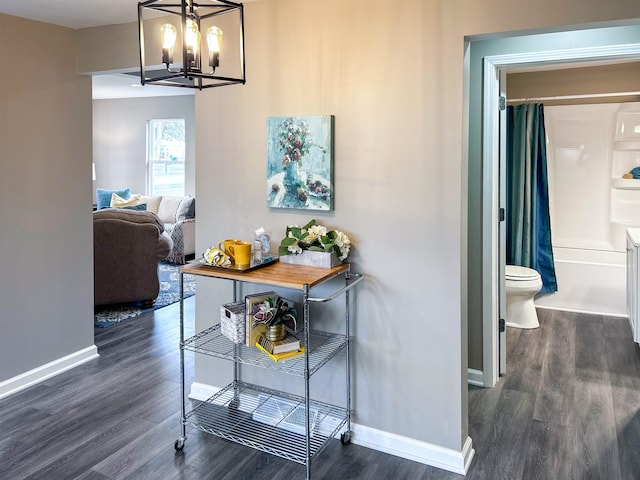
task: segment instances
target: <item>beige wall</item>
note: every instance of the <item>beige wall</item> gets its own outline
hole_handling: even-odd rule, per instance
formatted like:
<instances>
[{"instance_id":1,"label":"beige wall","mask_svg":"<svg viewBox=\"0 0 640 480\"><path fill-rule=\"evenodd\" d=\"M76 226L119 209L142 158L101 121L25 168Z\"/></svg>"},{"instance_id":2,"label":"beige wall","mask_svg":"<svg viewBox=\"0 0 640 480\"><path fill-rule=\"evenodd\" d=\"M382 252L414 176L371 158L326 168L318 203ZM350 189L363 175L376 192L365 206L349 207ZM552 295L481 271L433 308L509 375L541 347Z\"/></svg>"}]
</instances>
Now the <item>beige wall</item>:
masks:
<instances>
[{"instance_id":1,"label":"beige wall","mask_svg":"<svg viewBox=\"0 0 640 480\"><path fill-rule=\"evenodd\" d=\"M354 365L354 421L360 425L460 451L467 434L466 390L467 360L467 191L473 192L469 204L478 203L480 189L467 183L467 126L463 93L465 41L468 35L528 29L561 28L565 25L640 17L640 5L635 1L578 0L526 2L438 0L264 0L246 4L247 84L196 93L196 184L200 213L209 208L210 215L199 215L196 249L200 251L230 235L248 238L259 225L271 228L278 239L286 225L316 217L326 225L343 229L354 238L353 268L367 275L366 283L356 294ZM265 122L267 115L335 114L335 212L319 213L268 209L265 205ZM197 324L209 324L211 313L232 294L228 285L207 280L198 282ZM229 379L230 365L210 359L197 360L196 381L221 386ZM337 376L318 378L321 391L337 389ZM469 283L469 296L478 292L482 286L475 280ZM109 60L110 68L135 67ZM323 315L317 322L332 325ZM481 167L474 156L474 173Z\"/></svg>"},{"instance_id":2,"label":"beige wall","mask_svg":"<svg viewBox=\"0 0 640 480\"><path fill-rule=\"evenodd\" d=\"M0 259L2 283L0 290L0 387L3 381L93 345L93 257L91 204L91 80L76 74L76 36L73 30L25 20L0 14L0 49L11 73L0 75L0 166Z\"/></svg>"},{"instance_id":3,"label":"beige wall","mask_svg":"<svg viewBox=\"0 0 640 480\"><path fill-rule=\"evenodd\" d=\"M103 71L128 71L139 68L139 55L137 47L139 40L137 23L132 23L109 26L81 29L77 31L78 44L77 69L79 73L89 73ZM131 8L135 8L134 3Z\"/></svg>"},{"instance_id":4,"label":"beige wall","mask_svg":"<svg viewBox=\"0 0 640 480\"><path fill-rule=\"evenodd\" d=\"M600 0L568 0L560 2L553 0L537 0L533 2L518 1L506 3L502 0L438 0L451 17L459 20L451 35L455 36L464 35L468 36L490 34L495 38L495 34L500 32L515 36L522 35L523 31L530 33L539 33L545 31L561 31L578 25L591 26L596 22L614 22L624 19L638 19L640 5L634 0L612 0L604 3Z\"/></svg>"},{"instance_id":5,"label":"beige wall","mask_svg":"<svg viewBox=\"0 0 640 480\"><path fill-rule=\"evenodd\" d=\"M198 218L198 251L229 235L249 239L253 230L263 225L271 229L279 241L287 224L302 224L312 218L347 231L354 239L353 268L367 275L366 283L356 293L354 366L355 421L359 424L460 450L463 416L462 370L467 371L461 339L460 254L461 222L461 145L443 143L443 126L447 121L442 99L456 97L455 82L444 82L438 70L446 64L445 51L437 45L438 20L422 1L389 2L379 1L320 2L259 1L246 5L247 55L247 85L196 93L196 178L220 179L219 188L204 189L197 183L199 205L226 206L214 215ZM327 214L266 208L266 117L311 114L335 114L335 211ZM208 368L208 361L196 373L197 381L222 386L229 367ZM212 311L228 292L208 291L209 283L197 287L208 294L197 297L198 312ZM206 312L198 317L201 326L208 321ZM239 179L239 183L226 183L225 179Z\"/></svg>"}]
</instances>

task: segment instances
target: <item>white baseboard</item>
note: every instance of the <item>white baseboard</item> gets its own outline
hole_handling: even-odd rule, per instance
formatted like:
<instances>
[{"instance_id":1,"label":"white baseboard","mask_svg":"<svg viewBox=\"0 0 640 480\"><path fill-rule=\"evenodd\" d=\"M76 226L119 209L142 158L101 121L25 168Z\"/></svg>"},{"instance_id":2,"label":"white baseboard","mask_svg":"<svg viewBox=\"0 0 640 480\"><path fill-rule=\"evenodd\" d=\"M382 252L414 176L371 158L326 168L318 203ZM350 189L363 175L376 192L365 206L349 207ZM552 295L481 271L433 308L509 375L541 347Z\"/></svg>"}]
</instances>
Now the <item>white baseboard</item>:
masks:
<instances>
[{"instance_id":1,"label":"white baseboard","mask_svg":"<svg viewBox=\"0 0 640 480\"><path fill-rule=\"evenodd\" d=\"M391 433L352 423L352 434L351 439L352 443L396 456L460 474L465 475L473 458L475 451L472 447L472 440L468 436L461 452L436 445ZM219 391L218 387L194 382L191 386L189 398L201 401L206 400Z\"/></svg>"},{"instance_id":2,"label":"white baseboard","mask_svg":"<svg viewBox=\"0 0 640 480\"><path fill-rule=\"evenodd\" d=\"M479 370L468 368L468 384L474 385L477 386L484 387L484 380L483 371Z\"/></svg>"},{"instance_id":3,"label":"white baseboard","mask_svg":"<svg viewBox=\"0 0 640 480\"><path fill-rule=\"evenodd\" d=\"M475 451L472 447L472 440L468 436L461 451L458 451L410 438L352 423L353 435L351 441L356 444L379 451L463 475L467 472L474 455Z\"/></svg>"},{"instance_id":4,"label":"white baseboard","mask_svg":"<svg viewBox=\"0 0 640 480\"><path fill-rule=\"evenodd\" d=\"M542 309L560 311L575 313L585 314L592 315L598 315L612 317L624 318L628 318L628 314L610 313L606 312L596 311L581 309L569 308L544 305L535 304L536 309Z\"/></svg>"},{"instance_id":5,"label":"white baseboard","mask_svg":"<svg viewBox=\"0 0 640 480\"><path fill-rule=\"evenodd\" d=\"M4 381L0 382L0 399L7 397L20 391L87 362L99 356L96 345L92 345L83 349L16 376Z\"/></svg>"}]
</instances>

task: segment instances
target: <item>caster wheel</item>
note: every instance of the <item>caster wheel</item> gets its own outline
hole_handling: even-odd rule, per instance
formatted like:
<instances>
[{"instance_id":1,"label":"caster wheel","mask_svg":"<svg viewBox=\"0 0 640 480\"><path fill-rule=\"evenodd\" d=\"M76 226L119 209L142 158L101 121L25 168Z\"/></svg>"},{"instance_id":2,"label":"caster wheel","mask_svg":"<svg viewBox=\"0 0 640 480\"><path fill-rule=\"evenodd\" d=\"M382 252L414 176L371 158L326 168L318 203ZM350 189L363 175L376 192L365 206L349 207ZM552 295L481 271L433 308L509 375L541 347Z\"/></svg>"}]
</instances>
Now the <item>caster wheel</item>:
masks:
<instances>
[{"instance_id":1,"label":"caster wheel","mask_svg":"<svg viewBox=\"0 0 640 480\"><path fill-rule=\"evenodd\" d=\"M350 444L351 434L351 432L349 431L345 431L347 432L342 433L340 437L341 444L345 446Z\"/></svg>"},{"instance_id":2,"label":"caster wheel","mask_svg":"<svg viewBox=\"0 0 640 480\"><path fill-rule=\"evenodd\" d=\"M176 440L174 444L174 447L177 452L179 452L183 451L185 444L185 440L184 438L180 438Z\"/></svg>"}]
</instances>

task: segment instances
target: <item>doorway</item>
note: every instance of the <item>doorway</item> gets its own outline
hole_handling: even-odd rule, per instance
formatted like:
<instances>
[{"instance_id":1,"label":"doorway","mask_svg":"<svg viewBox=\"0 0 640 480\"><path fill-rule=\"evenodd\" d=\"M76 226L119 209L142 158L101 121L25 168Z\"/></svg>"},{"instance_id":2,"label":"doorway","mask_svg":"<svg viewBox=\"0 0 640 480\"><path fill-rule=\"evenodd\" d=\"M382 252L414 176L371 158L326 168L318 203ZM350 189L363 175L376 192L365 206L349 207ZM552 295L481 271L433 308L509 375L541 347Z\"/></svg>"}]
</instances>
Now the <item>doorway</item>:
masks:
<instances>
[{"instance_id":1,"label":"doorway","mask_svg":"<svg viewBox=\"0 0 640 480\"><path fill-rule=\"evenodd\" d=\"M555 50L527 53L485 56L483 67L483 104L482 127L483 148L482 203L482 223L483 227L482 248L483 305L482 318L483 368L482 374L483 386L492 388L498 380L501 372L506 371L506 331L500 332L499 318L504 318L504 255L500 256L505 249L500 212L504 207L504 180L500 174L500 165L504 160L505 145L504 130L506 123L506 111L500 101L504 96L507 73L524 69L550 69L596 62L602 64L636 60L640 59L640 44L624 44L604 47L600 46L565 50Z\"/></svg>"}]
</instances>

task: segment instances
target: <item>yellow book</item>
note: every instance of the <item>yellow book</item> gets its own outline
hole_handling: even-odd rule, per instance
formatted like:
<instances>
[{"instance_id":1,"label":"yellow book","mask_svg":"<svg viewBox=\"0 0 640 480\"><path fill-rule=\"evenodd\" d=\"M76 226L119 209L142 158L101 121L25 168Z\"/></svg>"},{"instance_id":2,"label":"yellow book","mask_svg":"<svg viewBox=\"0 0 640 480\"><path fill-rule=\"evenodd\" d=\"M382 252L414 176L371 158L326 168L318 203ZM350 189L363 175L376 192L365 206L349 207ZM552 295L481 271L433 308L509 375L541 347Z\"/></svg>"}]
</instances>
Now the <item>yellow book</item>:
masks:
<instances>
[{"instance_id":1,"label":"yellow book","mask_svg":"<svg viewBox=\"0 0 640 480\"><path fill-rule=\"evenodd\" d=\"M298 350L301 345L299 339L293 335L287 332L285 338L281 340L274 341L268 340L264 334L261 334L257 340L266 351L270 353L277 354Z\"/></svg>"},{"instance_id":2,"label":"yellow book","mask_svg":"<svg viewBox=\"0 0 640 480\"><path fill-rule=\"evenodd\" d=\"M293 359L303 357L305 350L304 346L300 346L300 349L288 352L277 354L272 354L265 350L263 346L258 342L254 343L256 347L267 355L275 362L280 362Z\"/></svg>"}]
</instances>

